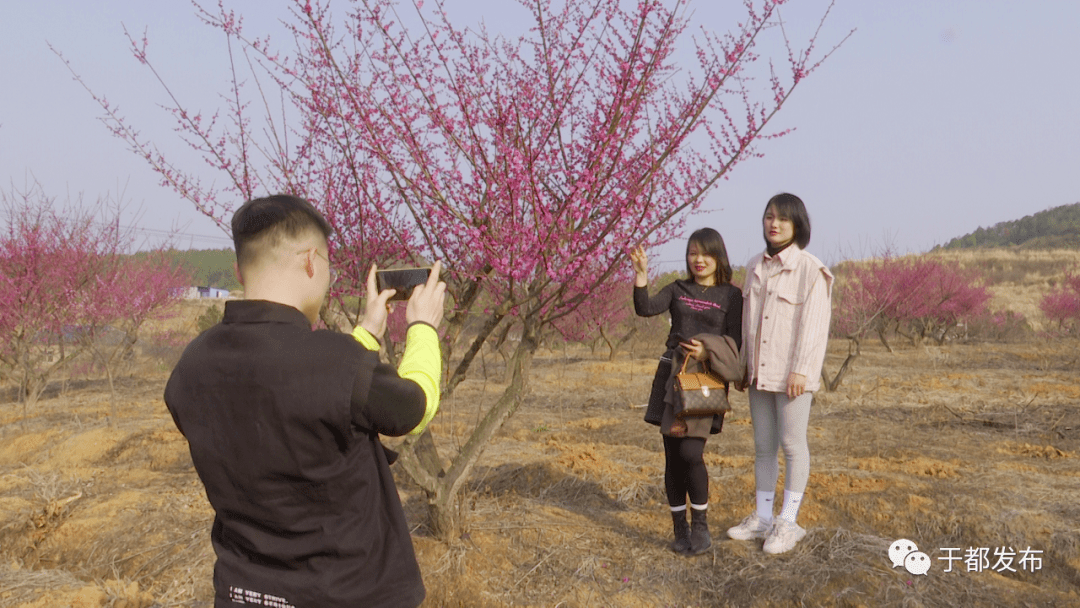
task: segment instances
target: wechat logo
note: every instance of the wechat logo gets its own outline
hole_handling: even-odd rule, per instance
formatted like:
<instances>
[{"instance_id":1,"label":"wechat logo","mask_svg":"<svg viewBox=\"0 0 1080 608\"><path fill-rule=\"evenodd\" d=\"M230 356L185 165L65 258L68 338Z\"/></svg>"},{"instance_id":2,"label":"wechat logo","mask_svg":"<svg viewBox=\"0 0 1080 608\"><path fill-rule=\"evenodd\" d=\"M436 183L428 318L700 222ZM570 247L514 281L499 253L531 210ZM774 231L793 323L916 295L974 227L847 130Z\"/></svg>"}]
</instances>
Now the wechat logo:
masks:
<instances>
[{"instance_id":1,"label":"wechat logo","mask_svg":"<svg viewBox=\"0 0 1080 608\"><path fill-rule=\"evenodd\" d=\"M930 568L931 563L930 558L927 554L919 551L917 545L912 541L905 539L899 539L892 543L887 552L893 568L902 566L910 573L914 575L926 575Z\"/></svg>"}]
</instances>

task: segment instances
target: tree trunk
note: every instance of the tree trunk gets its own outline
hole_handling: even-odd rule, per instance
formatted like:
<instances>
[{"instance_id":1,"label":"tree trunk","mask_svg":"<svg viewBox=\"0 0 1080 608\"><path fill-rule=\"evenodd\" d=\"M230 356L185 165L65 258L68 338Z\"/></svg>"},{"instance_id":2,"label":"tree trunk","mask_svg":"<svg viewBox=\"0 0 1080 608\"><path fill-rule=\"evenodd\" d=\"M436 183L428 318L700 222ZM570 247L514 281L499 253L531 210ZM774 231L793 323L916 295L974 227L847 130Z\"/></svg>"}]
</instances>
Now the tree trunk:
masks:
<instances>
[{"instance_id":1,"label":"tree trunk","mask_svg":"<svg viewBox=\"0 0 1080 608\"><path fill-rule=\"evenodd\" d=\"M914 322L910 330L910 334L904 333L897 328L897 333L906 338L910 341L911 345L917 347L922 345L922 341L926 334L926 324L921 322Z\"/></svg>"},{"instance_id":2,"label":"tree trunk","mask_svg":"<svg viewBox=\"0 0 1080 608\"><path fill-rule=\"evenodd\" d=\"M40 368L28 350L17 355L22 374L19 380L19 397L22 404L22 417L24 425L28 416L29 409L36 406L36 404L49 385L49 380L53 375L62 371L69 361L81 352L77 348L74 352L66 353L55 362L45 364Z\"/></svg>"},{"instance_id":3,"label":"tree trunk","mask_svg":"<svg viewBox=\"0 0 1080 608\"><path fill-rule=\"evenodd\" d=\"M612 339L608 337L602 325L599 328L600 336L608 347L609 351L609 361L613 361L615 358L615 354L617 346Z\"/></svg>"},{"instance_id":4,"label":"tree trunk","mask_svg":"<svg viewBox=\"0 0 1080 608\"><path fill-rule=\"evenodd\" d=\"M500 311L496 311L485 323L481 328L476 337L448 380L443 396L449 397L460 382L464 380L471 365L492 333L498 326L504 317ZM499 340L500 345L505 338L506 332L508 332L511 324L507 324L502 335Z\"/></svg>"},{"instance_id":5,"label":"tree trunk","mask_svg":"<svg viewBox=\"0 0 1080 608\"><path fill-rule=\"evenodd\" d=\"M889 353L895 354L893 349L888 342L887 338L885 336L885 332L884 328L877 328L876 332L878 336L879 340Z\"/></svg>"},{"instance_id":6,"label":"tree trunk","mask_svg":"<svg viewBox=\"0 0 1080 608\"><path fill-rule=\"evenodd\" d=\"M450 492L449 488L445 486L439 486L434 493L427 493L429 525L434 536L440 540L447 541L461 537L465 529L466 514L463 505L462 497L458 494Z\"/></svg>"},{"instance_id":7,"label":"tree trunk","mask_svg":"<svg viewBox=\"0 0 1080 608\"><path fill-rule=\"evenodd\" d=\"M827 392L834 392L840 385L849 370L851 365L861 354L861 344L860 339L849 336L849 353L843 362L832 380L829 379L824 366L822 366L821 377L823 385Z\"/></svg>"},{"instance_id":8,"label":"tree trunk","mask_svg":"<svg viewBox=\"0 0 1080 608\"><path fill-rule=\"evenodd\" d=\"M942 346L946 341L950 331L951 331L958 326L958 322L954 322L950 323L945 323L939 332L935 332L934 339L938 346Z\"/></svg>"},{"instance_id":9,"label":"tree trunk","mask_svg":"<svg viewBox=\"0 0 1080 608\"><path fill-rule=\"evenodd\" d=\"M108 425L111 427L116 425L117 416L116 403L116 394L114 382L114 372L109 361L104 364L110 391L110 413Z\"/></svg>"},{"instance_id":10,"label":"tree trunk","mask_svg":"<svg viewBox=\"0 0 1080 608\"><path fill-rule=\"evenodd\" d=\"M835 392L839 386L849 370L851 365L860 354L849 352L848 356L844 360L833 379L829 379L823 365L822 372L822 380L827 392Z\"/></svg>"},{"instance_id":11,"label":"tree trunk","mask_svg":"<svg viewBox=\"0 0 1080 608\"><path fill-rule=\"evenodd\" d=\"M615 361L617 350L629 341L637 331L638 327L634 326L629 331L616 341L610 352L609 361Z\"/></svg>"},{"instance_id":12,"label":"tree trunk","mask_svg":"<svg viewBox=\"0 0 1080 608\"><path fill-rule=\"evenodd\" d=\"M533 357L538 345L536 328L531 320L524 323L521 340L509 360L511 375L510 384L476 427L449 467L444 471L430 435L427 431L416 440L405 444L400 462L404 469L424 491L427 497L429 521L433 534L442 541L457 538L464 529L466 513L461 502L460 492L472 469L493 437L516 411L527 395L529 374Z\"/></svg>"}]
</instances>

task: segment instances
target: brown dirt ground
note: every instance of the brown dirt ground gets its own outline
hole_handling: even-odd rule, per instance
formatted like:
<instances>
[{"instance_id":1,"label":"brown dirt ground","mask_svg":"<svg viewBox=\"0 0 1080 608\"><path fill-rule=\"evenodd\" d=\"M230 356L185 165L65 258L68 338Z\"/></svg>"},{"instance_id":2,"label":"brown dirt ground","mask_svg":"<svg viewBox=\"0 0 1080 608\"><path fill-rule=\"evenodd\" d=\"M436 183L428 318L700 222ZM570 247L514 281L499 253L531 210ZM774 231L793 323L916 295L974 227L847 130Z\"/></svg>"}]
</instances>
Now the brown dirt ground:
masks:
<instances>
[{"instance_id":1,"label":"brown dirt ground","mask_svg":"<svg viewBox=\"0 0 1080 608\"><path fill-rule=\"evenodd\" d=\"M581 348L539 353L530 398L482 457L463 496L470 513L465 535L446 544L426 532L423 496L398 469L398 479L428 591L426 606L595 606L644 607L825 605L840 606L1080 606L1080 342L902 347L893 355L869 344L838 392L818 395L811 416L812 473L800 519L809 535L788 555L766 556L758 543L730 541L723 532L753 509L753 445L745 395L737 394L723 433L707 442L713 549L691 560L666 551L671 528L662 492L663 458L658 431L640 421L655 362L650 359L603 361ZM117 419L109 423L109 388L101 381L86 381L50 392L25 421L16 402L0 403L0 606L16 608L210 606L213 553L208 539L211 514L185 448L160 398L167 371L150 369L120 383ZM464 442L481 408L493 403L502 387L500 373L465 381L433 424L438 444L445 454ZM961 561L947 574L941 558L945 547L989 548L1008 547L1042 551L1039 570L967 571ZM922 577L891 566L886 549L897 538L910 539L932 558L932 570ZM847 348L837 342L826 364L835 370Z\"/></svg>"}]
</instances>

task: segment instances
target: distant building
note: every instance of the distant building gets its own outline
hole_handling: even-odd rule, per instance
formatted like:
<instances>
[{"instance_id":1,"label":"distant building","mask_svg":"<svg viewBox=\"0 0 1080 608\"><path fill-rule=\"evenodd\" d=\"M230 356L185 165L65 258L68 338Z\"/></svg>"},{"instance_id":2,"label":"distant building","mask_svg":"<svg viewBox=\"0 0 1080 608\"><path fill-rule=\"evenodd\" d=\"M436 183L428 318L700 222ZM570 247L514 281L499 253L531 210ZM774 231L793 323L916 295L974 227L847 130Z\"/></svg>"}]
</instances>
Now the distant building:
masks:
<instances>
[{"instance_id":1,"label":"distant building","mask_svg":"<svg viewBox=\"0 0 1080 608\"><path fill-rule=\"evenodd\" d=\"M206 286L192 286L190 287L180 288L178 295L185 299L216 298L230 298L230 291L226 289Z\"/></svg>"},{"instance_id":2,"label":"distant building","mask_svg":"<svg viewBox=\"0 0 1080 608\"><path fill-rule=\"evenodd\" d=\"M213 287L205 287L201 286L197 287L198 293L200 298L228 298L230 295L230 291L226 289Z\"/></svg>"}]
</instances>

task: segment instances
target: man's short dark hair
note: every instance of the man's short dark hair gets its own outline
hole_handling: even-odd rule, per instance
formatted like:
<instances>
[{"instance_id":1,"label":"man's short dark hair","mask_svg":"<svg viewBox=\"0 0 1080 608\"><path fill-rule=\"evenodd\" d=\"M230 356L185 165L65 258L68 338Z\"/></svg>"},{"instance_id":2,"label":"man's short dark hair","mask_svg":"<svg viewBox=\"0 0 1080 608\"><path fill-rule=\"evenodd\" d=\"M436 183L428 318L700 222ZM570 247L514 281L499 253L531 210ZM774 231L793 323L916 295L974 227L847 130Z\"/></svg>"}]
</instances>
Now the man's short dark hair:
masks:
<instances>
[{"instance_id":1,"label":"man's short dark hair","mask_svg":"<svg viewBox=\"0 0 1080 608\"><path fill-rule=\"evenodd\" d=\"M794 240L801 249L805 249L810 242L811 230L810 218L802 200L795 195L788 193L781 193L770 199L763 213L763 220L771 205L779 217L788 219L792 222L794 229Z\"/></svg>"},{"instance_id":2,"label":"man's short dark hair","mask_svg":"<svg viewBox=\"0 0 1080 608\"><path fill-rule=\"evenodd\" d=\"M247 201L234 213L231 224L238 266L244 267L252 262L260 252L275 248L284 238L296 239L302 237L307 231L318 231L327 240L333 232L332 227L308 200L292 195L280 194Z\"/></svg>"}]
</instances>

